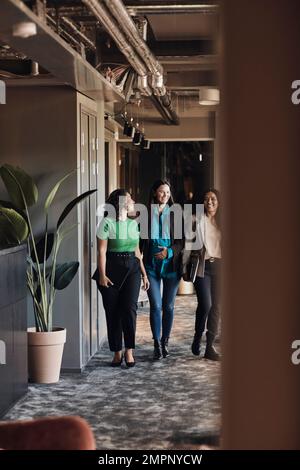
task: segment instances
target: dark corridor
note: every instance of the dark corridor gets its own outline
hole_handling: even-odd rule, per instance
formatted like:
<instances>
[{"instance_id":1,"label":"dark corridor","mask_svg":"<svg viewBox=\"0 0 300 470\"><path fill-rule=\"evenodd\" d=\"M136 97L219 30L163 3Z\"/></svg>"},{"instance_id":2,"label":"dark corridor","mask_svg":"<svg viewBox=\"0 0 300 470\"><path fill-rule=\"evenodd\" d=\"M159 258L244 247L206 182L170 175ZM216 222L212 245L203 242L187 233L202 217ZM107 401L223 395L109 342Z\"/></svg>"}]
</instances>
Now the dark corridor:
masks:
<instances>
[{"instance_id":1,"label":"dark corridor","mask_svg":"<svg viewBox=\"0 0 300 470\"><path fill-rule=\"evenodd\" d=\"M161 178L169 180L171 182L173 194L175 201L181 204L188 202L200 203L202 194L205 189L213 185L214 179L213 142L209 141L191 141L187 142L152 142L150 150L141 150L139 162L139 202L146 203L148 198L149 189L154 180Z\"/></svg>"}]
</instances>

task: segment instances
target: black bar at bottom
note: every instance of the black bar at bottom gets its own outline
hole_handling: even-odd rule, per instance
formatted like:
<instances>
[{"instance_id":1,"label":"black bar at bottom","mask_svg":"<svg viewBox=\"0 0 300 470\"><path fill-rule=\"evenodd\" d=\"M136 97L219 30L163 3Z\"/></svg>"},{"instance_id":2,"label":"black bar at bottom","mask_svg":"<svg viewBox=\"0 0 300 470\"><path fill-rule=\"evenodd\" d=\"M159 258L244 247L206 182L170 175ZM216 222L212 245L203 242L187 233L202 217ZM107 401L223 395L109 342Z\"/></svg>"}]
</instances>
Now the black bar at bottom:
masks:
<instances>
[{"instance_id":1,"label":"black bar at bottom","mask_svg":"<svg viewBox=\"0 0 300 470\"><path fill-rule=\"evenodd\" d=\"M300 460L300 451L238 451L204 450L175 450L157 451L153 450L137 451L122 450L80 451L4 451L0 451L0 468L5 462L6 464L21 463L23 467L27 464L55 464L94 466L100 468L112 465L124 468L137 468L142 465L166 465L170 466L175 465L194 465L204 468L212 468L219 464L224 466L228 465L232 468L238 468L242 465L248 464L252 465L271 464L279 464L285 469L294 467Z\"/></svg>"}]
</instances>

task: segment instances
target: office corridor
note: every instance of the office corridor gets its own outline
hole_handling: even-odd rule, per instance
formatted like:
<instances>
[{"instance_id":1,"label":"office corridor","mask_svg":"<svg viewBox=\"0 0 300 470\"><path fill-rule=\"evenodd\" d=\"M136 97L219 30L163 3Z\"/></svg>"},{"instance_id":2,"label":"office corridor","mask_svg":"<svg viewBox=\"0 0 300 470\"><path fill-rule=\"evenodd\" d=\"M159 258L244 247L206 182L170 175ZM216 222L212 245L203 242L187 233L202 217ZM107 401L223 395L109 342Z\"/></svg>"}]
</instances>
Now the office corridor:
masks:
<instances>
[{"instance_id":1,"label":"office corridor","mask_svg":"<svg viewBox=\"0 0 300 470\"><path fill-rule=\"evenodd\" d=\"M62 374L60 381L53 385L30 385L28 394L6 415L5 419L24 419L48 415L79 415L85 418L91 425L95 434L98 449L167 449L196 448L207 435L211 437L219 434L220 424L220 376L220 365L192 355L190 345L193 333L194 313L196 301L194 296L177 296L173 334L170 343L171 356L158 362L152 362L152 340L148 322L149 310L147 306L139 309L137 332L136 367L128 370L124 364L121 368L110 368L111 355L106 344L85 369L82 374Z\"/></svg>"}]
</instances>

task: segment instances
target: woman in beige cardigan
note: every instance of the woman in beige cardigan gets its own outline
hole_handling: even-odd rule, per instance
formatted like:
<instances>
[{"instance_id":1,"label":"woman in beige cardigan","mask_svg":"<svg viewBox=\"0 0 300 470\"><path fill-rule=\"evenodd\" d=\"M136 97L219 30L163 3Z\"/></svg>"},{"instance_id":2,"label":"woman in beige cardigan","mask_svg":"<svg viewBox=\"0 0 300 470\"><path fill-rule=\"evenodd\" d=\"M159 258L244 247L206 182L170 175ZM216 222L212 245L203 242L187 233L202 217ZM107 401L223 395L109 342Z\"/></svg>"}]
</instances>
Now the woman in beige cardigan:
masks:
<instances>
[{"instance_id":1,"label":"woman in beige cardigan","mask_svg":"<svg viewBox=\"0 0 300 470\"><path fill-rule=\"evenodd\" d=\"M206 335L207 339L204 357L214 361L219 361L220 357L214 346L215 338L217 334L219 318L220 280L221 248L220 212L219 208L220 204L220 196L218 191L214 189L206 190L203 198L204 212L200 217L195 219L195 240L186 243L184 255L184 279L190 280L187 272L192 253L193 259L197 259L196 270L196 278L193 280L196 292L198 302L195 321L195 333L191 349L194 355L199 356L201 351L200 347L202 335L206 324L207 328Z\"/></svg>"}]
</instances>

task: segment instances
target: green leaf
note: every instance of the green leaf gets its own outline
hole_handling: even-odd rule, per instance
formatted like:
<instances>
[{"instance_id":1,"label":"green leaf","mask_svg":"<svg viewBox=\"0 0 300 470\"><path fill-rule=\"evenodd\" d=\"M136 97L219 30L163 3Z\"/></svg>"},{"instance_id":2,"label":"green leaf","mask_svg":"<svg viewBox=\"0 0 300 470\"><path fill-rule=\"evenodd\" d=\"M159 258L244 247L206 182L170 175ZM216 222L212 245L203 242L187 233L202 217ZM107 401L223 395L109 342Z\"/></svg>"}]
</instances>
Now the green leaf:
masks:
<instances>
[{"instance_id":1,"label":"green leaf","mask_svg":"<svg viewBox=\"0 0 300 470\"><path fill-rule=\"evenodd\" d=\"M9 201L0 200L0 207L11 209L20 215L25 221L29 230L29 226L27 216L25 212L19 209L16 205Z\"/></svg>"},{"instance_id":2,"label":"green leaf","mask_svg":"<svg viewBox=\"0 0 300 470\"><path fill-rule=\"evenodd\" d=\"M54 285L55 289L60 290L64 289L65 288L70 284L77 272L79 266L79 262L67 262L56 266L55 275Z\"/></svg>"},{"instance_id":3,"label":"green leaf","mask_svg":"<svg viewBox=\"0 0 300 470\"><path fill-rule=\"evenodd\" d=\"M62 179L57 182L50 192L46 199L44 207L46 213L47 213L59 188L64 181L73 173L77 170L73 170L62 178Z\"/></svg>"},{"instance_id":4,"label":"green leaf","mask_svg":"<svg viewBox=\"0 0 300 470\"><path fill-rule=\"evenodd\" d=\"M4 207L2 204L0 207L0 245L1 249L6 248L20 244L26 240L28 236L29 232L27 223L23 216L20 213L9 207Z\"/></svg>"},{"instance_id":5,"label":"green leaf","mask_svg":"<svg viewBox=\"0 0 300 470\"><path fill-rule=\"evenodd\" d=\"M31 206L37 202L38 198L38 191L33 179L20 168L8 164L4 164L0 169L0 175L3 181L12 202L20 209L25 209L24 201L22 195L22 191L26 202L27 206Z\"/></svg>"},{"instance_id":6,"label":"green leaf","mask_svg":"<svg viewBox=\"0 0 300 470\"><path fill-rule=\"evenodd\" d=\"M29 266L27 268L28 272L30 273L32 269L32 274L33 280L35 283L38 279L38 273L36 265L33 262L32 258L28 255L27 256L27 262Z\"/></svg>"},{"instance_id":7,"label":"green leaf","mask_svg":"<svg viewBox=\"0 0 300 470\"><path fill-rule=\"evenodd\" d=\"M78 227L79 224L77 223L72 225L71 226L66 228L63 231L62 228L59 232L59 245L74 229L74 228Z\"/></svg>"},{"instance_id":8,"label":"green leaf","mask_svg":"<svg viewBox=\"0 0 300 470\"><path fill-rule=\"evenodd\" d=\"M14 204L10 201L8 201L0 200L0 206L4 206L2 207L13 209L21 215L25 220L27 223L27 218L26 213L22 210L21 210Z\"/></svg>"},{"instance_id":9,"label":"green leaf","mask_svg":"<svg viewBox=\"0 0 300 470\"><path fill-rule=\"evenodd\" d=\"M46 238L45 234L37 243L36 245L36 249L39 262L39 263L43 263L44 261L44 253ZM47 260L51 254L54 242L54 233L48 233L47 238L46 259ZM31 251L31 257L34 263L36 263L36 259L35 254L33 248Z\"/></svg>"},{"instance_id":10,"label":"green leaf","mask_svg":"<svg viewBox=\"0 0 300 470\"><path fill-rule=\"evenodd\" d=\"M73 208L75 206L87 197L97 191L97 189L92 189L94 190L90 190L80 195L70 202L63 211L57 223L57 230L63 221L67 216L69 213Z\"/></svg>"}]
</instances>

